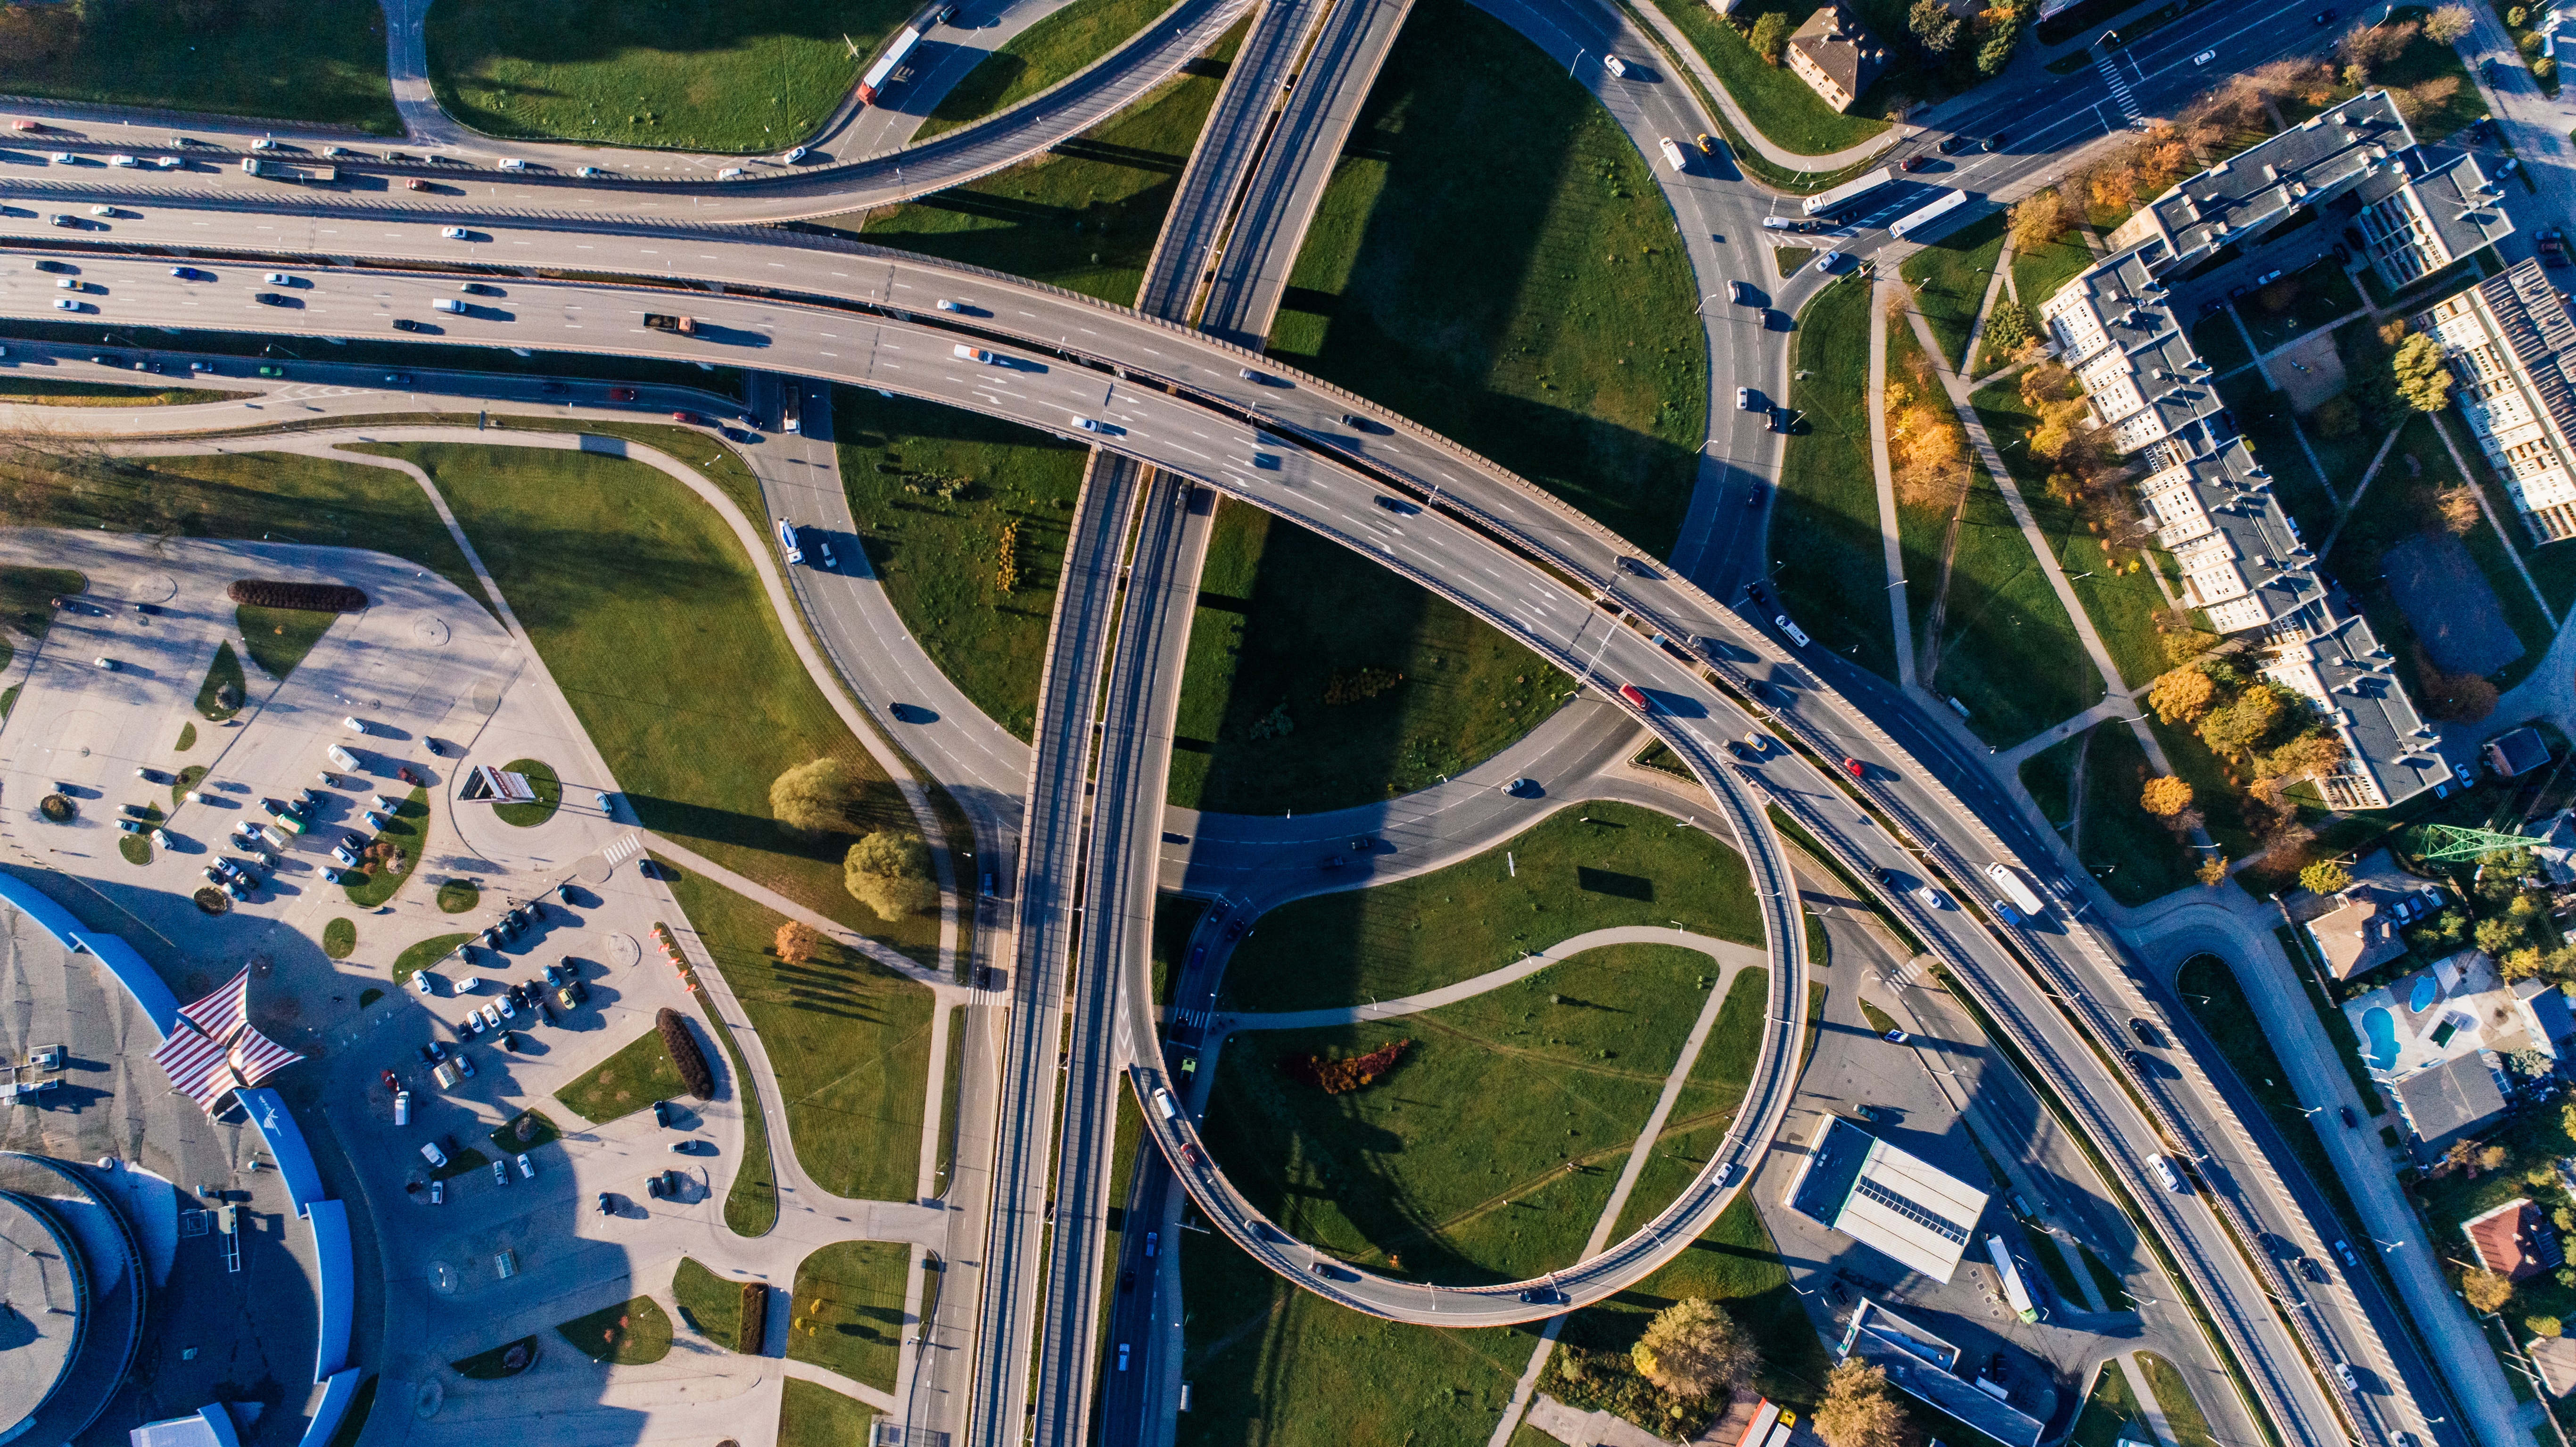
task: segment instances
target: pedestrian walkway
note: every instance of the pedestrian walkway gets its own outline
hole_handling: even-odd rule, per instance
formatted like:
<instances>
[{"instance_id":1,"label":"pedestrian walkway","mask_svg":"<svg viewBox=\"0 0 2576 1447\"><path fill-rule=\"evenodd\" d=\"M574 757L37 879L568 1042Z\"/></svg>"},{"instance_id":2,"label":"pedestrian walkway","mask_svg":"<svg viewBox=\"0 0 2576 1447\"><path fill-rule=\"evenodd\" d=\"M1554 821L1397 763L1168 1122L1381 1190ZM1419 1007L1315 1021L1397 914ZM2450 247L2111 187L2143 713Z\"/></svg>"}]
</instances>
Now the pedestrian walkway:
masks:
<instances>
[{"instance_id":1,"label":"pedestrian walkway","mask_svg":"<svg viewBox=\"0 0 2576 1447\"><path fill-rule=\"evenodd\" d=\"M1445 986L1390 1000L1352 1007L1304 1011L1248 1014L1226 1017L1226 1028L1232 1032L1321 1028L1402 1017L1471 999L1530 976L1588 951L1621 944L1668 945L1705 953L1721 968L1715 992L1722 997L1738 969L1767 964L1766 951L1676 929L1648 926L1624 926L1587 932L1503 967Z\"/></svg>"},{"instance_id":2,"label":"pedestrian walkway","mask_svg":"<svg viewBox=\"0 0 2576 1447\"><path fill-rule=\"evenodd\" d=\"M2121 72L2120 62L2124 57L2122 51L2108 50L2094 60L2094 68L2108 89L2126 121L2133 125L2143 122L2145 118Z\"/></svg>"}]
</instances>

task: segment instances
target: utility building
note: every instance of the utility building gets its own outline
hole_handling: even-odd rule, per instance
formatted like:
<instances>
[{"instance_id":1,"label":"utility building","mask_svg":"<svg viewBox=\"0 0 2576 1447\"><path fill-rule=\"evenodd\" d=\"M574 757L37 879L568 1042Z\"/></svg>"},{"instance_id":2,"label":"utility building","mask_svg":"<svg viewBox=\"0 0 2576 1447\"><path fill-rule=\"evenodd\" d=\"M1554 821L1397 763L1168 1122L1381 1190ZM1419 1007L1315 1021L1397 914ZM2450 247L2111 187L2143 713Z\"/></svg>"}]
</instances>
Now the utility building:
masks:
<instances>
[{"instance_id":1,"label":"utility building","mask_svg":"<svg viewBox=\"0 0 2576 1447\"><path fill-rule=\"evenodd\" d=\"M1849 1236L1904 1266L1946 1284L1952 1279L1990 1197L1838 1116L1827 1116L1809 1143L1806 1158L1790 1182L1784 1204L1819 1224Z\"/></svg>"}]
</instances>

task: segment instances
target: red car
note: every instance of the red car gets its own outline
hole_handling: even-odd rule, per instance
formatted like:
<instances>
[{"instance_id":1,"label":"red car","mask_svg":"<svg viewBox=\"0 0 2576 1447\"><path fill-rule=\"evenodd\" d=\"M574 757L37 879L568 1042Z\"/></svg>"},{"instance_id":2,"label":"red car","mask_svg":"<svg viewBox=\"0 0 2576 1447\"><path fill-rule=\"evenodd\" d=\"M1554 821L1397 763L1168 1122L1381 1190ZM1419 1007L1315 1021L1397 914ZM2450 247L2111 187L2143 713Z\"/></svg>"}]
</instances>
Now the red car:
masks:
<instances>
[{"instance_id":1,"label":"red car","mask_svg":"<svg viewBox=\"0 0 2576 1447\"><path fill-rule=\"evenodd\" d=\"M636 389L629 387L612 387L609 392L610 399L619 402L632 402L636 400L638 395Z\"/></svg>"},{"instance_id":2,"label":"red car","mask_svg":"<svg viewBox=\"0 0 2576 1447\"><path fill-rule=\"evenodd\" d=\"M673 421L686 425L695 425L698 420L694 413L687 411L675 411L670 414Z\"/></svg>"},{"instance_id":3,"label":"red car","mask_svg":"<svg viewBox=\"0 0 2576 1447\"><path fill-rule=\"evenodd\" d=\"M1640 713L1653 713L1653 706L1648 696L1634 685L1622 685L1618 691L1619 698Z\"/></svg>"},{"instance_id":4,"label":"red car","mask_svg":"<svg viewBox=\"0 0 2576 1447\"><path fill-rule=\"evenodd\" d=\"M406 764L398 766L397 773L400 780L405 783L417 786L424 785L426 781Z\"/></svg>"},{"instance_id":5,"label":"red car","mask_svg":"<svg viewBox=\"0 0 2576 1447\"><path fill-rule=\"evenodd\" d=\"M1899 164L1898 169L1904 172L1913 172L1925 164L1925 158L1918 154L1904 158Z\"/></svg>"},{"instance_id":6,"label":"red car","mask_svg":"<svg viewBox=\"0 0 2576 1447\"><path fill-rule=\"evenodd\" d=\"M1866 780L1865 766L1858 759L1846 756L1842 760L1842 766L1847 773L1856 780Z\"/></svg>"}]
</instances>

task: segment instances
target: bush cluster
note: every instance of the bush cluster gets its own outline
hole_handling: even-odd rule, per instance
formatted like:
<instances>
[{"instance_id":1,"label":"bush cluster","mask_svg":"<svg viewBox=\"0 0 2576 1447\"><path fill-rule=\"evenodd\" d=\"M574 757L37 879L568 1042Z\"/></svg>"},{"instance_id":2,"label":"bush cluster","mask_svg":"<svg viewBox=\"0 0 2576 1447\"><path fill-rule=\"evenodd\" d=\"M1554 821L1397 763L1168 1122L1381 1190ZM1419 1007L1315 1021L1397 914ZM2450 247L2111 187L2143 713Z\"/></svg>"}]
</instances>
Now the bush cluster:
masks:
<instances>
[{"instance_id":1,"label":"bush cluster","mask_svg":"<svg viewBox=\"0 0 2576 1447\"><path fill-rule=\"evenodd\" d=\"M1368 667L1353 671L1336 673L1327 681L1323 701L1329 705L1353 703L1377 696L1394 688L1405 680L1403 674L1380 668Z\"/></svg>"},{"instance_id":2,"label":"bush cluster","mask_svg":"<svg viewBox=\"0 0 2576 1447\"><path fill-rule=\"evenodd\" d=\"M664 1006L657 1014L657 1027L668 1052L683 1082L694 1097L700 1100L714 1099L714 1079L706 1058L679 1011Z\"/></svg>"},{"instance_id":3,"label":"bush cluster","mask_svg":"<svg viewBox=\"0 0 2576 1447\"><path fill-rule=\"evenodd\" d=\"M370 605L367 596L358 588L342 585L272 580L245 579L232 582L227 591L228 598L236 604L303 611L346 613L362 611Z\"/></svg>"},{"instance_id":4,"label":"bush cluster","mask_svg":"<svg viewBox=\"0 0 2576 1447\"><path fill-rule=\"evenodd\" d=\"M1284 1056L1279 1062L1280 1069L1292 1078L1321 1089L1328 1094L1349 1093L1363 1088L1390 1071L1413 1042L1403 1038L1360 1056L1328 1059L1311 1054Z\"/></svg>"}]
</instances>

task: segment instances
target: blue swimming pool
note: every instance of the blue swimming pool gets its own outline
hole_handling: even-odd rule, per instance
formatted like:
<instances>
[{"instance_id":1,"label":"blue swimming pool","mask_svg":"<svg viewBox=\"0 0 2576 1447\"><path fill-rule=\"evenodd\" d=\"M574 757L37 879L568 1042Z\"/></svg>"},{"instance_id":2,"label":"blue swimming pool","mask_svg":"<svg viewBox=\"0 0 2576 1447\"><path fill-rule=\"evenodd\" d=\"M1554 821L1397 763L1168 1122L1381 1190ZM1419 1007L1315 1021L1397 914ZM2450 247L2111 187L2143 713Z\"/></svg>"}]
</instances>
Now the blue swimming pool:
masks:
<instances>
[{"instance_id":1,"label":"blue swimming pool","mask_svg":"<svg viewBox=\"0 0 2576 1447\"><path fill-rule=\"evenodd\" d=\"M2408 1007L2411 1012L2419 1014L2428 1009L2438 999L2439 987L2435 978L2429 973L2418 977L2412 989Z\"/></svg>"},{"instance_id":2,"label":"blue swimming pool","mask_svg":"<svg viewBox=\"0 0 2576 1447\"><path fill-rule=\"evenodd\" d=\"M2398 1055L2398 1044L2390 1011L2383 1007L2372 1007L2364 1012L2363 1025L2368 1044L2368 1056L2373 1067L2383 1073L2392 1067Z\"/></svg>"}]
</instances>

